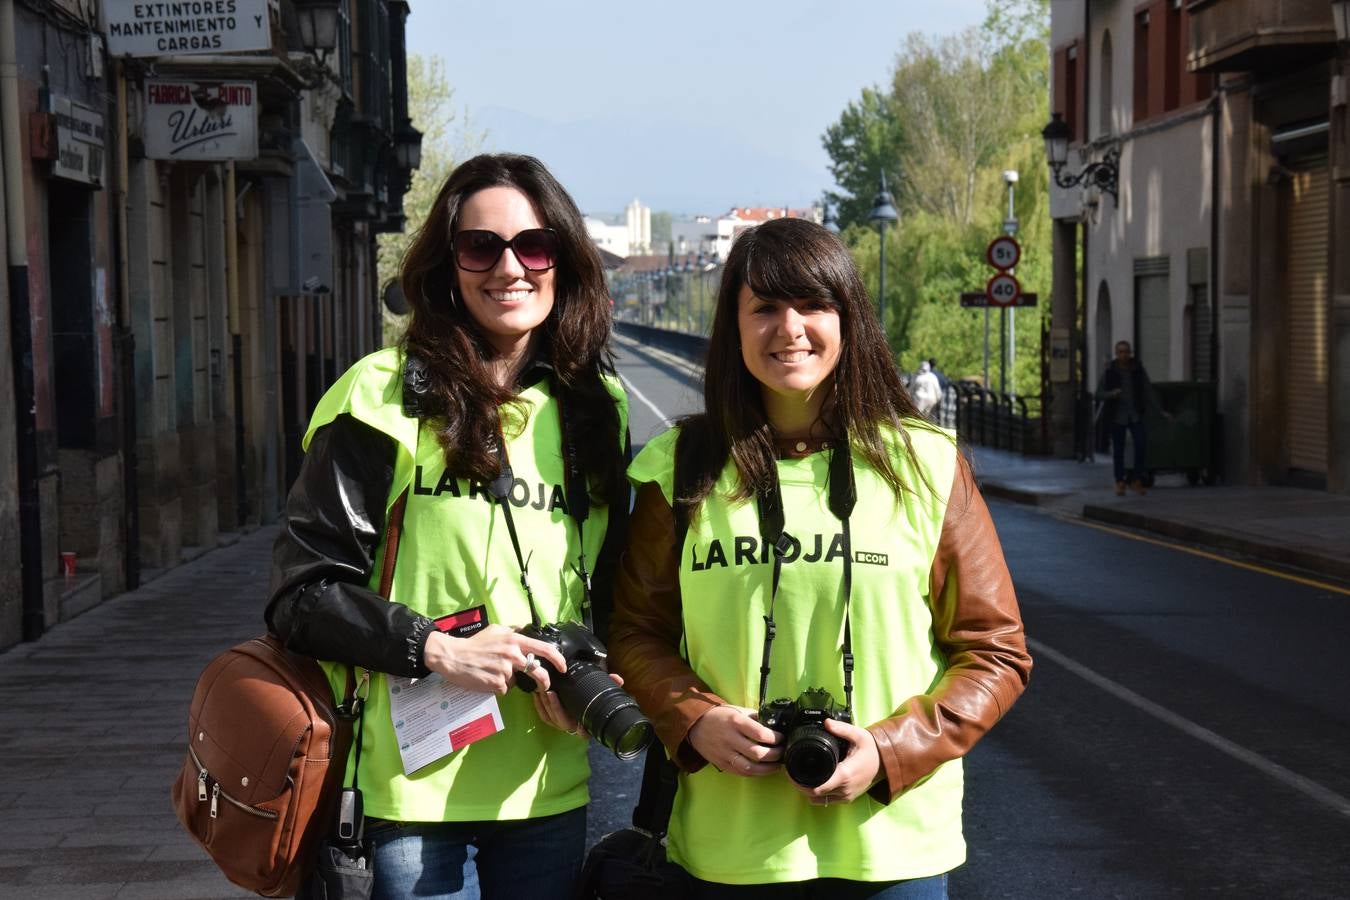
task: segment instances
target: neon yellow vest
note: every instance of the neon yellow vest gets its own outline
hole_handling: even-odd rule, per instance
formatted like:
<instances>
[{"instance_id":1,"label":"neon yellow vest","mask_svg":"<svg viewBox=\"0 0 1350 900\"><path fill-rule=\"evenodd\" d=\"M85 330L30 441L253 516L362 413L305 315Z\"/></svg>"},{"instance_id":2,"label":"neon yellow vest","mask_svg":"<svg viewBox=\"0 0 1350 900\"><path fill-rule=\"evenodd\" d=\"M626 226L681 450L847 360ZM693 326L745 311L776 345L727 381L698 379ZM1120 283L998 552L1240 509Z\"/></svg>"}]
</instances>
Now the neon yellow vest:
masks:
<instances>
[{"instance_id":1,"label":"neon yellow vest","mask_svg":"<svg viewBox=\"0 0 1350 900\"><path fill-rule=\"evenodd\" d=\"M958 760L939 767L930 779L883 806L865 795L845 806L812 807L784 775L746 779L707 767L681 778L671 822L669 855L702 880L736 884L783 882L829 877L868 881L903 880L946 872L965 860L961 825L962 767ZM892 457L903 482L913 488L898 506L885 482L854 453L858 503L850 520L854 557L851 614L855 668L853 701L856 724L866 726L892 715L909 697L929 691L944 669L943 657L933 643L929 577L957 461L951 435L915 424L908 428L918 465L892 434ZM681 557L680 580L684 632L690 665L717 695L736 705L755 709L772 568L761 539L755 502L728 502L736 478L730 463L691 523ZM767 697L795 697L807 687L823 686L843 703L841 652L844 619L840 527L827 505L828 452L778 463L787 530L803 544L799 557L784 564L775 613L776 627ZM656 482L671 500L676 428L649 442L628 469L634 484Z\"/></svg>"},{"instance_id":2,"label":"neon yellow vest","mask_svg":"<svg viewBox=\"0 0 1350 900\"><path fill-rule=\"evenodd\" d=\"M391 598L433 619L485 604L489 622L514 626L529 624L530 611L503 516L480 486L445 476L444 455L433 434L402 414L401 356L391 347L359 360L319 401L304 440L306 448L314 432L344 412L393 437L399 445L386 510L405 488L410 488ZM586 743L540 722L529 696L514 688L498 698L505 728L406 777L395 740L385 676L372 672L370 696L365 709L360 780L367 815L401 821L462 821L530 818L564 812L588 803ZM540 616L546 621L579 620L583 588L572 568L579 554L578 530L565 502L559 409L545 380L518 393L529 413L521 434L507 437L507 451L516 481L511 496L522 552L530 557L531 584ZM587 564L593 567L606 531L607 507L592 506L584 530ZM323 664L338 696L345 685L345 667ZM606 379L607 387L618 401L622 428L626 425L626 398L616 381ZM383 547L368 586L377 590Z\"/></svg>"}]
</instances>

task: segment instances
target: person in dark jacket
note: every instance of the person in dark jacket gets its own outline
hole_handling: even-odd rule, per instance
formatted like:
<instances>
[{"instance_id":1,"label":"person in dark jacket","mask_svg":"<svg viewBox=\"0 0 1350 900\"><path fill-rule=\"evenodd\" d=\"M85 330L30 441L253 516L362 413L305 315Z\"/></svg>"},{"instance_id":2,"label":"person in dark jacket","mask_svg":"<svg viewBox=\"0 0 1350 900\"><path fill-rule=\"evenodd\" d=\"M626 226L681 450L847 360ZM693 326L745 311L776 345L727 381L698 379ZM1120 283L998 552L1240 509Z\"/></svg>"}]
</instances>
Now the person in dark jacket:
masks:
<instances>
[{"instance_id":1,"label":"person in dark jacket","mask_svg":"<svg viewBox=\"0 0 1350 900\"><path fill-rule=\"evenodd\" d=\"M610 308L599 255L571 198L537 159L514 155L482 155L452 171L402 265L401 281L412 316L401 346L378 351L357 362L318 402L305 438L306 458L288 497L274 557L266 624L290 649L320 660L337 692L343 688L348 665L370 678L359 755L348 761L347 784L358 758L376 897L568 897L584 856L588 794L587 738L550 689L549 668L567 668L556 645L521 634L520 626L584 620L590 606L603 621L627 513L625 397L609 362ZM386 546L386 521L402 501L402 525L388 598L378 593ZM539 691L509 690L523 672Z\"/></svg>"},{"instance_id":2,"label":"person in dark jacket","mask_svg":"<svg viewBox=\"0 0 1350 900\"><path fill-rule=\"evenodd\" d=\"M1095 392L1096 399L1103 402L1102 418L1110 428L1116 496L1124 495L1128 484L1140 495L1146 494L1145 476L1146 434L1144 420L1145 410L1152 408L1171 418L1159 405L1145 368L1132 354L1131 343L1121 340L1115 346L1115 359L1104 371ZM1135 466L1127 472L1125 466L1125 443L1127 432L1133 441Z\"/></svg>"}]
</instances>

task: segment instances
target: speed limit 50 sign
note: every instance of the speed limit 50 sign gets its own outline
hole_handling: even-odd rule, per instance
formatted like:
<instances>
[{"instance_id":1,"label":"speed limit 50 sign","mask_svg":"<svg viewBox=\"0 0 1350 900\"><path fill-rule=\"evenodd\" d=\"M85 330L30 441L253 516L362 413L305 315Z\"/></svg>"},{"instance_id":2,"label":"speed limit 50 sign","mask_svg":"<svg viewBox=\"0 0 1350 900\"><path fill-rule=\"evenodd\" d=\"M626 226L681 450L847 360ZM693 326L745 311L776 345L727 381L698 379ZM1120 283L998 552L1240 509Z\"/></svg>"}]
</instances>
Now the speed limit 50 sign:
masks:
<instances>
[{"instance_id":1,"label":"speed limit 50 sign","mask_svg":"<svg viewBox=\"0 0 1350 900\"><path fill-rule=\"evenodd\" d=\"M1001 272L1005 272L1015 267L1020 259L1020 245L1012 236L1000 236L991 241L987 248L986 258L990 265Z\"/></svg>"},{"instance_id":2,"label":"speed limit 50 sign","mask_svg":"<svg viewBox=\"0 0 1350 900\"><path fill-rule=\"evenodd\" d=\"M1022 292L1020 284L1014 275L1003 272L994 276L987 282L985 294L991 304L1000 307L1011 307L1016 303Z\"/></svg>"}]
</instances>

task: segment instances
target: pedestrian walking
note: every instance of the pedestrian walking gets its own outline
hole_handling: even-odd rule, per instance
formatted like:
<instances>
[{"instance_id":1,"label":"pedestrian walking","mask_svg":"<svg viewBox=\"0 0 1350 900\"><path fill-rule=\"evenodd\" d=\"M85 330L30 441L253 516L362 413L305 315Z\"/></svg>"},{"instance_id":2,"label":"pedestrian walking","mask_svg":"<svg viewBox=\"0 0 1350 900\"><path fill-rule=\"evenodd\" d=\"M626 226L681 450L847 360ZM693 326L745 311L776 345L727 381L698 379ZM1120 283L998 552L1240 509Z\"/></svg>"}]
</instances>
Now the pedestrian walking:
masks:
<instances>
[{"instance_id":1,"label":"pedestrian walking","mask_svg":"<svg viewBox=\"0 0 1350 900\"><path fill-rule=\"evenodd\" d=\"M624 476L627 402L609 363L610 310L599 256L569 195L536 158L514 155L481 155L451 172L402 265L402 284L413 317L401 344L361 359L321 398L305 437L306 458L287 500L282 531L275 546L268 626L292 649L324 661L336 690L343 686L345 663L371 673L359 761L376 897L567 897L584 855L588 773L586 737L552 693L547 663L561 671L567 666L556 644L521 635L519 625L579 621L587 598L587 567L594 570L594 606L606 609L628 503ZM389 599L376 594L388 510L406 490L402 535ZM441 691L434 674L447 683L442 704L426 703L400 715L417 678ZM474 710L469 722L445 725L458 703ZM521 672L543 690L508 691ZM439 723L413 740L411 726L421 720ZM588 515L580 516L577 490L587 498Z\"/></svg>"},{"instance_id":2,"label":"pedestrian walking","mask_svg":"<svg viewBox=\"0 0 1350 900\"><path fill-rule=\"evenodd\" d=\"M1133 355L1130 342L1122 340L1115 345L1115 359L1105 369L1096 388L1095 397L1104 404L1100 414L1104 423L1110 428L1115 492L1118 497L1124 495L1129 485L1141 496L1147 492L1146 447L1148 443L1143 415L1150 408L1159 412L1171 422L1172 416L1161 408L1145 368ZM1125 441L1128 434L1133 444L1133 468L1127 470L1125 466Z\"/></svg>"},{"instance_id":3,"label":"pedestrian walking","mask_svg":"<svg viewBox=\"0 0 1350 900\"><path fill-rule=\"evenodd\" d=\"M945 393L950 382L938 365L936 358L929 358L928 362L931 369L939 384L941 391Z\"/></svg>"},{"instance_id":4,"label":"pedestrian walking","mask_svg":"<svg viewBox=\"0 0 1350 900\"><path fill-rule=\"evenodd\" d=\"M705 371L705 410L649 442L628 470L637 492L628 545L617 578L611 661L649 717L680 772L667 853L697 879L697 897L946 897L946 874L966 858L961 822L962 757L1021 694L1031 669L1013 588L990 517L952 435L921 418L905 392L855 266L836 236L806 220L776 219L742 233L729 255L718 296Z\"/></svg>"},{"instance_id":5,"label":"pedestrian walking","mask_svg":"<svg viewBox=\"0 0 1350 900\"><path fill-rule=\"evenodd\" d=\"M911 393L919 414L927 418L932 418L942 399L942 388L936 376L933 372L929 361L925 360L921 362L919 371L913 378L910 385Z\"/></svg>"}]
</instances>

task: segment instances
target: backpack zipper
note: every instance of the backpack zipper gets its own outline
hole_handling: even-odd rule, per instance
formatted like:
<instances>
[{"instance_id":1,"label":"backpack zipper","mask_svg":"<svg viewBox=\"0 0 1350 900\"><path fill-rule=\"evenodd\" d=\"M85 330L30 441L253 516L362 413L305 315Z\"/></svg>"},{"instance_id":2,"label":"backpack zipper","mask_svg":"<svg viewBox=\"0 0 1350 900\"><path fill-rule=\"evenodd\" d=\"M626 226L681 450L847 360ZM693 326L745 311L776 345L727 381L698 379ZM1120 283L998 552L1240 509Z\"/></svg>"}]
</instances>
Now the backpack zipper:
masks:
<instances>
[{"instance_id":1,"label":"backpack zipper","mask_svg":"<svg viewBox=\"0 0 1350 900\"><path fill-rule=\"evenodd\" d=\"M210 796L210 816L213 820L218 817L218 799L222 798L247 813L263 818L274 820L280 816L276 811L261 809L245 803L231 796L222 790L218 781L213 784ZM198 778L198 802L203 802L207 800L206 784L208 776L208 772L191 746L189 746L189 754L199 771Z\"/></svg>"}]
</instances>

